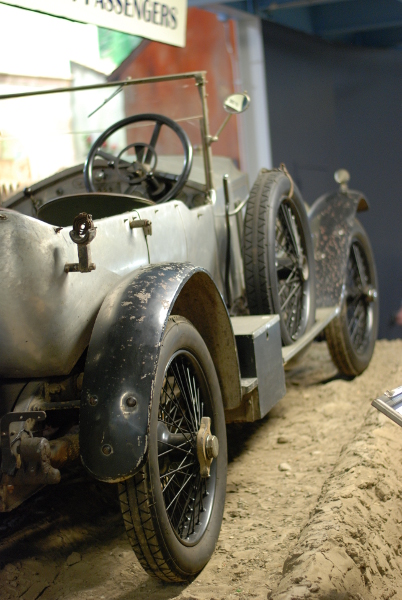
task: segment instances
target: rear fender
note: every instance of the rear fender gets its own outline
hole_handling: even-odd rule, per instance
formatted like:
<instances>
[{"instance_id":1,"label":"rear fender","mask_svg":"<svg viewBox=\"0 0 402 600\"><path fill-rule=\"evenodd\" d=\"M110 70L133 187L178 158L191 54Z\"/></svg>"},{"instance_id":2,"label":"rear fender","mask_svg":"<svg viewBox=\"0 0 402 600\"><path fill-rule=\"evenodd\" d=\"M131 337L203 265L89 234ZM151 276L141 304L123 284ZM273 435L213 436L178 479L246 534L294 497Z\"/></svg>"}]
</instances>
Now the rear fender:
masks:
<instances>
[{"instance_id":1,"label":"rear fender","mask_svg":"<svg viewBox=\"0 0 402 600\"><path fill-rule=\"evenodd\" d=\"M147 459L150 416L154 398L154 382L163 335L170 314L182 315L189 319L202 335L214 362L220 384L225 408L233 408L241 403L240 375L235 340L228 312L220 294L210 275L204 270L187 263L165 263L158 265L150 265L140 269L126 278L105 298L96 320L89 346L84 376L80 416L80 450L83 463L89 472L99 480L115 482L128 478L137 472Z\"/></svg>"},{"instance_id":2,"label":"rear fender","mask_svg":"<svg viewBox=\"0 0 402 600\"><path fill-rule=\"evenodd\" d=\"M366 197L360 192L349 190L345 193L340 191L323 195L314 202L308 214L314 247L316 282L316 308L321 308L340 305L342 300L352 230L357 212L368 210L369 206Z\"/></svg>"}]
</instances>

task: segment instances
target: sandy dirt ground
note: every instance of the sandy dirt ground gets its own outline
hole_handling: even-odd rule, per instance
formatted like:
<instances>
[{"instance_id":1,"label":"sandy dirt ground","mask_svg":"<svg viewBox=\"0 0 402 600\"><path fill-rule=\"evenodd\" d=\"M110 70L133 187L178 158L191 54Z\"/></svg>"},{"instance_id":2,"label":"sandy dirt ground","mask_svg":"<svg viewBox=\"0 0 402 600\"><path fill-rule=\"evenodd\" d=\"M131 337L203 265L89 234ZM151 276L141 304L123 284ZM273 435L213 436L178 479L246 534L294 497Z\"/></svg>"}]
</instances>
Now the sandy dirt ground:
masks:
<instances>
[{"instance_id":1,"label":"sandy dirt ground","mask_svg":"<svg viewBox=\"0 0 402 600\"><path fill-rule=\"evenodd\" d=\"M204 571L190 584L171 585L156 581L143 572L126 539L114 487L91 481L79 467L57 486L46 488L12 513L0 515L0 599L47 600L143 600L147 599L214 600L250 599L295 600L301 598L328 600L373 600L402 599L402 429L371 407L370 401L385 391L402 384L402 341L378 341L372 363L363 375L351 381L340 379L330 360L325 343L315 343L299 365L287 374L287 395L264 420L255 424L228 426L229 463L226 507L221 533L215 553Z\"/></svg>"}]
</instances>

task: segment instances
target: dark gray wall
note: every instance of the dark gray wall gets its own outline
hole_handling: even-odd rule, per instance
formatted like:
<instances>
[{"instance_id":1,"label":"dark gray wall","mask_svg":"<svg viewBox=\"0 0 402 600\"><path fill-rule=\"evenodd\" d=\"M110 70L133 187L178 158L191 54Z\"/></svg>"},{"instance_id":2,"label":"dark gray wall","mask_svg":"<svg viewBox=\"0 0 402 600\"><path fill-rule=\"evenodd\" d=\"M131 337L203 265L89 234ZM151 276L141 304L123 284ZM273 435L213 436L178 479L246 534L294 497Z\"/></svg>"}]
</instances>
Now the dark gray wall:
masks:
<instances>
[{"instance_id":1,"label":"dark gray wall","mask_svg":"<svg viewBox=\"0 0 402 600\"><path fill-rule=\"evenodd\" d=\"M347 168L351 174L350 187L364 191L370 203L370 212L360 213L359 218L368 232L374 251L379 279L380 301L380 337L393 338L402 336L402 327L389 325L392 314L399 308L402 298L402 168L401 164L402 120L402 52L385 50L337 46L264 21L263 27L272 149L274 164L285 163L300 188L305 199L310 205L319 195L336 187L332 174L340 167Z\"/></svg>"}]
</instances>

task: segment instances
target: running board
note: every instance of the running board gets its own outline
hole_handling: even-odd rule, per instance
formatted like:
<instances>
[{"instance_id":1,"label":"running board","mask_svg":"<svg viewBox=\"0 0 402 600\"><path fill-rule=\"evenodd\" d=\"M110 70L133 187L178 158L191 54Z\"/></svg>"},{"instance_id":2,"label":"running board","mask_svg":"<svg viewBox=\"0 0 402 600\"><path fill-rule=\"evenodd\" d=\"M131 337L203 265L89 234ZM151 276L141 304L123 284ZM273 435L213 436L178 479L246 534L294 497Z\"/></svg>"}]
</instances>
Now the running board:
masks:
<instances>
[{"instance_id":1,"label":"running board","mask_svg":"<svg viewBox=\"0 0 402 600\"><path fill-rule=\"evenodd\" d=\"M297 355L304 348L315 339L320 332L339 314L340 310L339 305L334 307L320 308L316 310L316 322L309 331L304 334L295 342L289 346L284 346L282 349L282 356L284 365Z\"/></svg>"},{"instance_id":2,"label":"running board","mask_svg":"<svg viewBox=\"0 0 402 600\"><path fill-rule=\"evenodd\" d=\"M241 375L241 386L242 400L240 405L234 409L225 411L226 422L252 422L264 417L269 411L286 393L284 365L315 339L315 338L339 312L338 307L316 309L316 321L313 327L291 346L282 348L279 315L264 315L232 317L231 320L235 336Z\"/></svg>"},{"instance_id":3,"label":"running board","mask_svg":"<svg viewBox=\"0 0 402 600\"><path fill-rule=\"evenodd\" d=\"M281 350L282 345L281 340L279 315L253 315L249 316L232 317L231 320L235 336L241 375L241 384L242 400L240 405L234 409L225 411L226 422L252 422L265 416L268 412L284 395L286 391L284 371Z\"/></svg>"}]
</instances>

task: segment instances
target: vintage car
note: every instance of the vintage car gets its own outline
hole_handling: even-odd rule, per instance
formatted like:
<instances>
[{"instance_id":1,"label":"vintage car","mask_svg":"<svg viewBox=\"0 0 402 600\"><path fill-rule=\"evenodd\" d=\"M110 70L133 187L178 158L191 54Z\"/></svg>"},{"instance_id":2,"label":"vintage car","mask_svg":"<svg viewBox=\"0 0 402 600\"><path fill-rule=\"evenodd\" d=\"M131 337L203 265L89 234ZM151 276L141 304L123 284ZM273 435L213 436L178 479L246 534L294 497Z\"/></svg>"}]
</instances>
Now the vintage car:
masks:
<instances>
[{"instance_id":1,"label":"vintage car","mask_svg":"<svg viewBox=\"0 0 402 600\"><path fill-rule=\"evenodd\" d=\"M127 534L140 563L150 573L166 581L183 581L196 575L210 559L218 539L224 508L227 464L226 423L260 420L285 393L284 369L324 330L333 359L342 373L355 377L369 365L377 334L378 302L375 266L367 234L356 219L356 212L369 208L364 195L348 188L348 173L342 169L335 174L340 188L319 198L308 208L285 166L272 170L262 169L249 194L247 179L227 157L212 157L212 147L231 114L245 111L250 100L246 94L232 94L224 103L228 114L217 135L210 134L204 72L48 90L15 91L0 97L0 141L23 160L27 152L31 177L40 180L8 198L0 208L0 414L1 436L0 511L10 511L43 486L60 482L60 470L79 459L93 478L117 484ZM177 114L178 94L186 96L184 114ZM18 118L18 129L8 131L11 114Z\"/></svg>"}]
</instances>

